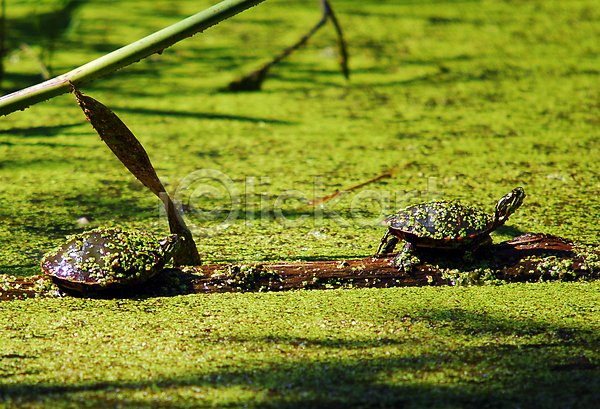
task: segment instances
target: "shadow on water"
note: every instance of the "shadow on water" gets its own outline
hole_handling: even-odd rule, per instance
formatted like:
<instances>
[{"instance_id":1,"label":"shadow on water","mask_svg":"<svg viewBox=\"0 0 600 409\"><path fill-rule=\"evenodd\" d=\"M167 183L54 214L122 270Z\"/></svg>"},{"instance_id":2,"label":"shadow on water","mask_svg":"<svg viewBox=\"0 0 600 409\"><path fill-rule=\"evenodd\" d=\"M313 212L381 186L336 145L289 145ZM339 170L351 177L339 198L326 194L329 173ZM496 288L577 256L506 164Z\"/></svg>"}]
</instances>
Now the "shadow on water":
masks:
<instances>
[{"instance_id":1,"label":"shadow on water","mask_svg":"<svg viewBox=\"0 0 600 409\"><path fill-rule=\"evenodd\" d=\"M515 237L520 236L526 233L527 231L516 227L507 225L504 225L497 228L496 232L503 235Z\"/></svg>"},{"instance_id":2,"label":"shadow on water","mask_svg":"<svg viewBox=\"0 0 600 409\"><path fill-rule=\"evenodd\" d=\"M1 130L0 131L0 135L11 135L27 137L49 137L54 136L61 133L66 129L80 126L86 123L82 121L78 123L65 124L46 126L42 126L22 128L17 127Z\"/></svg>"},{"instance_id":3,"label":"shadow on water","mask_svg":"<svg viewBox=\"0 0 600 409\"><path fill-rule=\"evenodd\" d=\"M403 86L423 84L437 84L458 83L476 81L484 81L492 79L500 79L504 78L517 79L527 76L521 70L515 69L510 70L481 67L480 70L468 73L462 72L456 72L450 71L443 67L439 66L437 68L438 72L419 76L404 80L396 81L374 82L370 84L373 87L384 87Z\"/></svg>"},{"instance_id":4,"label":"shadow on water","mask_svg":"<svg viewBox=\"0 0 600 409\"><path fill-rule=\"evenodd\" d=\"M0 396L9 402L14 399L23 404L49 398L56 404L79 404L84 393L86 405L102 407L142 407L146 402L116 397L114 393L136 393L148 389L155 393L177 393L177 387L188 392L194 388L228 390L227 395L231 396L231 388L240 388L247 391L239 396L232 396L236 406L251 406L287 408L344 408L348 407L423 408L528 408L561 407L595 408L600 399L600 365L590 358L600 347L600 331L583 331L576 327L557 327L541 321L500 319L481 313L444 309L433 311L417 311L411 316L396 317L392 311L388 315L409 334L411 325L424 323L435 331L451 335L482 333L501 336L541 335L542 342L518 346L493 342L480 346L450 345L443 352L405 353L390 357L372 356L380 348L405 348L408 352L415 341L410 336L390 338L382 337L364 340L338 339L334 337L220 337L208 334L190 334L200 345L234 344L254 350L267 345L270 350L276 350L278 346L307 350L325 348L333 350L331 354L309 361L304 358L261 360L259 368L245 369L247 363L234 360L218 369L188 371L183 374L142 381L99 381L80 384L47 385L23 382L3 385ZM37 357L9 355L2 357L16 364L30 362ZM158 408L180 408L180 403L160 400ZM215 402L204 400L195 399L194 407L209 407ZM351 359L339 359L338 355L347 355Z\"/></svg>"},{"instance_id":5,"label":"shadow on water","mask_svg":"<svg viewBox=\"0 0 600 409\"><path fill-rule=\"evenodd\" d=\"M123 107L112 106L111 109L116 112L127 112L146 115L155 115L164 116L185 117L203 119L230 120L239 121L243 121L256 123L257 122L262 122L274 124L280 124L291 125L295 124L294 122L282 120L263 118L258 118L235 115L217 114L194 112L187 111L165 110Z\"/></svg>"},{"instance_id":6,"label":"shadow on water","mask_svg":"<svg viewBox=\"0 0 600 409\"><path fill-rule=\"evenodd\" d=\"M86 145L74 144L70 144L56 143L46 142L20 143L4 142L0 141L0 146L34 146L57 147L63 147L82 148L86 147Z\"/></svg>"},{"instance_id":7,"label":"shadow on water","mask_svg":"<svg viewBox=\"0 0 600 409\"><path fill-rule=\"evenodd\" d=\"M109 186L103 189L98 189L81 193L85 186L79 186L71 192L58 191L47 193L39 193L34 197L30 198L28 205L33 207L35 211L24 210L22 214L14 214L4 210L0 213L0 217L5 217L6 225L15 230L22 230L33 236L42 236L49 239L58 239L70 234L81 232L87 228L77 224L77 218L84 217L94 224L104 224L125 223L137 220L148 220L158 216L157 205L153 201L141 200L145 193L141 196L132 191L128 182L121 182L111 181ZM47 213L43 206L45 202L55 202L67 211L68 216L64 218L50 218L44 217Z\"/></svg>"}]
</instances>

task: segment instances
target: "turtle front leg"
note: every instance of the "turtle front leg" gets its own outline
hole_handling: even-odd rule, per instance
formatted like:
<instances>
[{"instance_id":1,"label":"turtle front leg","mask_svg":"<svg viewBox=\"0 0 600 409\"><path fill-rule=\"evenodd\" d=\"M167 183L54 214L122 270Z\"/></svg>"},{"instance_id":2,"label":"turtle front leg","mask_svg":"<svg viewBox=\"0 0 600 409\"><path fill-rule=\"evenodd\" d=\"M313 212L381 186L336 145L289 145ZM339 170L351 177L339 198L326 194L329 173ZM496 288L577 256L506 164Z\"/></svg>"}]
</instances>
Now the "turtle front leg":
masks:
<instances>
[{"instance_id":1,"label":"turtle front leg","mask_svg":"<svg viewBox=\"0 0 600 409\"><path fill-rule=\"evenodd\" d=\"M400 271L410 272L411 271L415 261L418 262L418 260L414 254L415 247L413 243L407 241L402 251L397 254L393 261L393 267L398 269Z\"/></svg>"},{"instance_id":2,"label":"turtle front leg","mask_svg":"<svg viewBox=\"0 0 600 409\"><path fill-rule=\"evenodd\" d=\"M376 253L375 256L379 256L381 253L386 254L392 252L394 249L399 240L390 233L388 230L382 238L380 244ZM391 236L392 236L389 240L387 239ZM382 248L383 246L383 250L382 252Z\"/></svg>"},{"instance_id":3,"label":"turtle front leg","mask_svg":"<svg viewBox=\"0 0 600 409\"><path fill-rule=\"evenodd\" d=\"M385 254L393 252L393 251L399 240L398 238L393 236L385 245L382 252Z\"/></svg>"},{"instance_id":4,"label":"turtle front leg","mask_svg":"<svg viewBox=\"0 0 600 409\"><path fill-rule=\"evenodd\" d=\"M389 230L382 238L378 249L376 253L376 257L377 256L382 253L385 254L390 253L393 251L399 240L399 239L393 236L388 240L388 238L391 234ZM382 248L383 246L383 250L382 252Z\"/></svg>"}]
</instances>

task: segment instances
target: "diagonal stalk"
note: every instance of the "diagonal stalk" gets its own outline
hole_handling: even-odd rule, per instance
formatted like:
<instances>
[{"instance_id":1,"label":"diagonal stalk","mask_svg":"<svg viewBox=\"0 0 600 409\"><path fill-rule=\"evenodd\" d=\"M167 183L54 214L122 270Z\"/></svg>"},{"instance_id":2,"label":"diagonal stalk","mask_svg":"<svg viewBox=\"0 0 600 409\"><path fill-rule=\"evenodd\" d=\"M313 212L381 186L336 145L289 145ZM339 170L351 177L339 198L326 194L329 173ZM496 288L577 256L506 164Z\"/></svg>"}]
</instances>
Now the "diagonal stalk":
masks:
<instances>
[{"instance_id":1,"label":"diagonal stalk","mask_svg":"<svg viewBox=\"0 0 600 409\"><path fill-rule=\"evenodd\" d=\"M67 73L28 88L13 93L0 98L0 115L6 115L18 110L22 110L32 105L71 91L71 83L78 87L156 53L161 53L164 49L217 23L257 4L265 0L225 0L218 4L164 29L77 68Z\"/></svg>"},{"instance_id":2,"label":"diagonal stalk","mask_svg":"<svg viewBox=\"0 0 600 409\"><path fill-rule=\"evenodd\" d=\"M341 28L328 0L320 0L320 2L323 14L321 20L306 34L296 43L288 48L258 69L230 83L220 91L230 92L247 91L256 91L260 90L263 82L271 67L278 63L297 49L305 45L312 36L326 23L328 18L332 20L338 37L338 42L340 53L340 64L342 72L346 79L349 79L348 54L346 45Z\"/></svg>"},{"instance_id":3,"label":"diagonal stalk","mask_svg":"<svg viewBox=\"0 0 600 409\"><path fill-rule=\"evenodd\" d=\"M340 58L339 62L343 73L346 79L349 79L350 72L348 66L348 58L349 58L346 44L343 35L341 27L333 10L327 0L321 0L321 4L325 14L328 16L334 25L336 32L338 36L338 44L340 52Z\"/></svg>"}]
</instances>

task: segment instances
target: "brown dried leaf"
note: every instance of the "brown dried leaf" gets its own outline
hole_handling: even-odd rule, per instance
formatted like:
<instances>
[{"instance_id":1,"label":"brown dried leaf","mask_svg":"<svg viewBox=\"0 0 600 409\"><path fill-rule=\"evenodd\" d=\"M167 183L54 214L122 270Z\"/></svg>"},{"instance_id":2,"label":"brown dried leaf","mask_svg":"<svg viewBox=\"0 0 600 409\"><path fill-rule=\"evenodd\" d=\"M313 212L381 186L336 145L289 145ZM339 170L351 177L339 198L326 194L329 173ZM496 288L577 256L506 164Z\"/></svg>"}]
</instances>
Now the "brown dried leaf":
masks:
<instances>
[{"instance_id":1,"label":"brown dried leaf","mask_svg":"<svg viewBox=\"0 0 600 409\"><path fill-rule=\"evenodd\" d=\"M82 110L100 137L131 173L164 202L168 216L171 233L177 234L184 239L182 249L173 259L176 265L200 265L201 261L191 233L180 216L157 175L145 150L141 144L120 118L104 105L91 97L83 95L76 87L71 84L74 93Z\"/></svg>"}]
</instances>

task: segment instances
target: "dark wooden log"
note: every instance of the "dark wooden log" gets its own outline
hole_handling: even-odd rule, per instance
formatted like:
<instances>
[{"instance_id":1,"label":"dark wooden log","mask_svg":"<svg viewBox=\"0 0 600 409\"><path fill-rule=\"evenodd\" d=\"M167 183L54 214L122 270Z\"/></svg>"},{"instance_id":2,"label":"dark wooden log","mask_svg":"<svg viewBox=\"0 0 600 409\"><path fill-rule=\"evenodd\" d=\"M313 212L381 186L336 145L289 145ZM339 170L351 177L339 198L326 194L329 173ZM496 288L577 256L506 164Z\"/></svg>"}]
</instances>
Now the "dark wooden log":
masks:
<instances>
[{"instance_id":1,"label":"dark wooden log","mask_svg":"<svg viewBox=\"0 0 600 409\"><path fill-rule=\"evenodd\" d=\"M528 233L508 241L493 245L489 251L478 255L473 260L432 250L422 258L428 261L417 265L409 274L392 267L393 255L360 259L328 261L311 261L296 263L234 264L229 265L221 264L190 267L184 271L172 268L165 270L138 288L96 295L103 297L140 297L182 294L245 291L283 291L295 289L319 289L375 287L380 288L415 286L482 284L489 282L519 282L591 280L600 277L600 252L592 247L579 245L567 239L552 235ZM47 295L40 289L49 278L41 276L24 278L5 278L5 282L12 280L10 285L3 285L0 279L0 300L6 300Z\"/></svg>"},{"instance_id":2,"label":"dark wooden log","mask_svg":"<svg viewBox=\"0 0 600 409\"><path fill-rule=\"evenodd\" d=\"M480 284L493 280L512 282L560 280L576 280L584 277L597 278L600 267L592 268L586 265L584 258L576 254L573 243L568 239L542 234L526 234L509 241L492 246L491 252L478 256L473 262L467 261L462 257L444 255L443 265L428 262L417 265L409 274L392 267L393 255L352 260L330 261L314 261L298 263L278 263L244 266L207 265L192 269L194 277L191 282L195 292L245 291L282 291L294 289L323 289L344 287L351 288L376 287L380 288L414 286L470 284Z\"/></svg>"}]
</instances>

